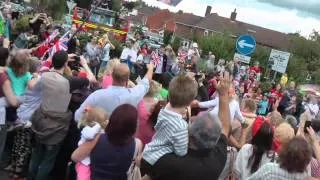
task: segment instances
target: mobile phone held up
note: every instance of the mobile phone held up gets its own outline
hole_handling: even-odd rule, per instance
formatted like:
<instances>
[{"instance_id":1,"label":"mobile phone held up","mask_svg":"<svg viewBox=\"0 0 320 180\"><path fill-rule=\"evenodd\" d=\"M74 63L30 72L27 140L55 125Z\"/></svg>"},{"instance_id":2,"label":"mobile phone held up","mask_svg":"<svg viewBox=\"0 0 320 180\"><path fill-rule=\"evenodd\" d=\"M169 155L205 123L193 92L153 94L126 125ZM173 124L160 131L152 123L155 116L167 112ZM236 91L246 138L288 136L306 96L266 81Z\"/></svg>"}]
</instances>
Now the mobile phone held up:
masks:
<instances>
[{"instance_id":1,"label":"mobile phone held up","mask_svg":"<svg viewBox=\"0 0 320 180\"><path fill-rule=\"evenodd\" d=\"M310 127L311 127L312 123L311 121L307 121L305 122L304 131L305 133L309 133L308 132L307 128Z\"/></svg>"}]
</instances>

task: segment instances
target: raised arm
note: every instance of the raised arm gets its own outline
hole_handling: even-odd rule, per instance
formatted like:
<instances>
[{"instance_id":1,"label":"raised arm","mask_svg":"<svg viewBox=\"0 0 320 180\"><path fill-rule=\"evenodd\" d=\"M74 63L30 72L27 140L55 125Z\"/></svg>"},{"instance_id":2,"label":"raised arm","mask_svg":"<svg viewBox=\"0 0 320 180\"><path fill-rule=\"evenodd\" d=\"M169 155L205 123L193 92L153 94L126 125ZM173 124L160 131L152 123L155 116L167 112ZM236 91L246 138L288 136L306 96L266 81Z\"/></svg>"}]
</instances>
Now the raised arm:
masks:
<instances>
[{"instance_id":1,"label":"raised arm","mask_svg":"<svg viewBox=\"0 0 320 180\"><path fill-rule=\"evenodd\" d=\"M228 92L229 88L230 89L232 81L232 78L227 71L224 73L224 77L222 77L217 87L217 90L219 94L219 117L222 124L222 133L227 137L229 137L230 127L231 126L229 102L230 98Z\"/></svg>"},{"instance_id":2,"label":"raised arm","mask_svg":"<svg viewBox=\"0 0 320 180\"><path fill-rule=\"evenodd\" d=\"M15 107L19 106L20 103L19 102L13 91L11 87L11 82L8 80L6 80L2 87L4 89L2 89L6 98L6 99L10 105Z\"/></svg>"}]
</instances>

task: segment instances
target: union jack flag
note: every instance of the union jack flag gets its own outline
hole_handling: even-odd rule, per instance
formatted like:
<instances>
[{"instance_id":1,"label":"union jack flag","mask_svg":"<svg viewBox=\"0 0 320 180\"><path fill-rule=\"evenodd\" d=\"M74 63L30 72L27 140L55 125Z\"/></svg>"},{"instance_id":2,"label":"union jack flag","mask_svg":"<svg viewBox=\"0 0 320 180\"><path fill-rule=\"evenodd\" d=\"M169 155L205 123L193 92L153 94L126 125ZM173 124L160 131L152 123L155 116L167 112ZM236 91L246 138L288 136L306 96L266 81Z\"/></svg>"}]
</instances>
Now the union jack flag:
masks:
<instances>
[{"instance_id":1,"label":"union jack flag","mask_svg":"<svg viewBox=\"0 0 320 180\"><path fill-rule=\"evenodd\" d=\"M47 38L46 39L42 44L43 45L48 45L60 34L59 30L54 30L56 31L53 31L51 35Z\"/></svg>"},{"instance_id":2,"label":"union jack flag","mask_svg":"<svg viewBox=\"0 0 320 180\"><path fill-rule=\"evenodd\" d=\"M188 55L188 53L184 51L179 51L178 54L178 59L179 61L184 63Z\"/></svg>"},{"instance_id":3,"label":"union jack flag","mask_svg":"<svg viewBox=\"0 0 320 180\"><path fill-rule=\"evenodd\" d=\"M68 49L68 42L72 35L70 32L66 32L55 44L49 51L49 56L52 57L56 52L61 51L67 51Z\"/></svg>"},{"instance_id":4,"label":"union jack flag","mask_svg":"<svg viewBox=\"0 0 320 180\"><path fill-rule=\"evenodd\" d=\"M151 56L152 62L156 67L159 63L160 64L161 59L160 58L157 52L153 51L152 50Z\"/></svg>"}]
</instances>

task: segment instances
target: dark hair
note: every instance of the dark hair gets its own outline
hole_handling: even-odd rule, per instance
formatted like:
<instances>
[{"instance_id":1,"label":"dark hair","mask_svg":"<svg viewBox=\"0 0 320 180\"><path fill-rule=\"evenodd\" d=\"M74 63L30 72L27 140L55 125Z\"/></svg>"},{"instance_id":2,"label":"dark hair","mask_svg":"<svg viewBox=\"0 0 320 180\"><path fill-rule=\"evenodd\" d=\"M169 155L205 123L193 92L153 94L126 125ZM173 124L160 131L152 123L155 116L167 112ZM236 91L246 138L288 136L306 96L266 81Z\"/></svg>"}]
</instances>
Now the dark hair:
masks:
<instances>
[{"instance_id":1,"label":"dark hair","mask_svg":"<svg viewBox=\"0 0 320 180\"><path fill-rule=\"evenodd\" d=\"M169 88L169 84L173 77L173 76L168 73L163 73L160 77L159 82L162 86L163 88L167 89Z\"/></svg>"},{"instance_id":2,"label":"dark hair","mask_svg":"<svg viewBox=\"0 0 320 180\"><path fill-rule=\"evenodd\" d=\"M273 136L274 134L272 127L269 123L265 122L264 122L258 131L255 136L253 136L251 143L253 146L253 152L248 161L248 167L252 166L250 172L253 173L257 171L259 167L262 157L264 154L272 149Z\"/></svg>"},{"instance_id":3,"label":"dark hair","mask_svg":"<svg viewBox=\"0 0 320 180\"><path fill-rule=\"evenodd\" d=\"M311 147L307 141L302 137L297 136L292 139L291 139L287 145L281 149L281 151L279 155L279 164L281 168L289 172L290 173L303 173L306 169L311 160L312 156L312 151Z\"/></svg>"},{"instance_id":4,"label":"dark hair","mask_svg":"<svg viewBox=\"0 0 320 180\"><path fill-rule=\"evenodd\" d=\"M58 70L63 68L68 59L68 53L65 51L59 51L55 53L52 58L52 64L54 68L54 69L58 69Z\"/></svg>"},{"instance_id":5,"label":"dark hair","mask_svg":"<svg viewBox=\"0 0 320 180\"><path fill-rule=\"evenodd\" d=\"M127 104L125 104L117 107L110 116L109 123L106 128L105 131L111 143L117 145L125 145L129 143L136 131L137 125L138 113L136 109L136 108L131 105Z\"/></svg>"},{"instance_id":6,"label":"dark hair","mask_svg":"<svg viewBox=\"0 0 320 180\"><path fill-rule=\"evenodd\" d=\"M9 57L9 52L8 48L6 48L0 47L0 66L6 66L8 57Z\"/></svg>"}]
</instances>

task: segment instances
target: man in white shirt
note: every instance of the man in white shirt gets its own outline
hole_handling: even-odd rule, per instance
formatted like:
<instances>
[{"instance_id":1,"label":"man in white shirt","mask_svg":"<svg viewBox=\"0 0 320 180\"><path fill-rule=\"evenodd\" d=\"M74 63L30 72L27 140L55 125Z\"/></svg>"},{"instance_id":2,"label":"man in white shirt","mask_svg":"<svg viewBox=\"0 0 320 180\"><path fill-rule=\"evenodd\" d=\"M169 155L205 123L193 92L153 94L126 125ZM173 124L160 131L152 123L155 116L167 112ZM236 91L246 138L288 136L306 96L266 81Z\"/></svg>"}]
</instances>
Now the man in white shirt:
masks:
<instances>
[{"instance_id":1,"label":"man in white shirt","mask_svg":"<svg viewBox=\"0 0 320 180\"><path fill-rule=\"evenodd\" d=\"M133 88L126 88L129 80L130 72L128 66L125 64L121 64L115 67L114 71L112 75L113 79L113 85L106 89L102 89L94 92L87 98L76 112L75 115L75 121L79 121L84 111L88 106L95 107L99 107L103 109L107 114L111 115L114 109L116 109L119 105L126 104L130 104L136 107L138 104L149 90L150 82L152 78L154 67L152 63L148 66L148 70L144 78Z\"/></svg>"},{"instance_id":2,"label":"man in white shirt","mask_svg":"<svg viewBox=\"0 0 320 180\"><path fill-rule=\"evenodd\" d=\"M235 93L234 92L234 88L230 88L228 93L232 95L230 99L229 106L230 112L230 116L231 124L236 119L238 119L242 125L245 125L246 122L240 110L240 107L239 102L236 101L233 97ZM217 116L219 112L219 98L217 97L214 99L209 101L203 102L194 101L192 104L196 107L212 109L208 112L212 115Z\"/></svg>"}]
</instances>

